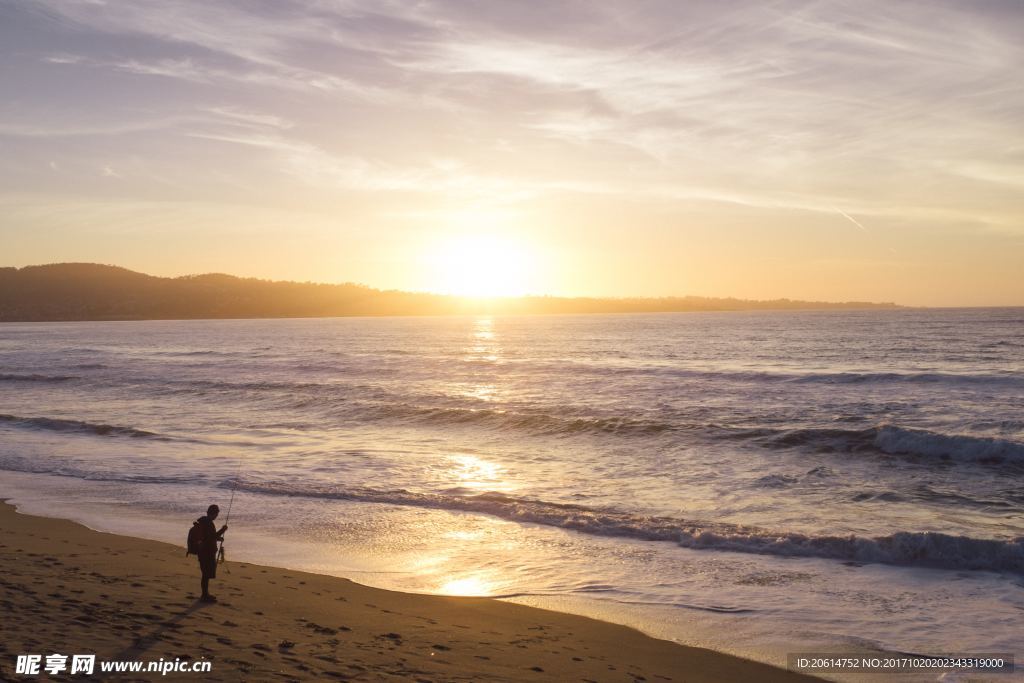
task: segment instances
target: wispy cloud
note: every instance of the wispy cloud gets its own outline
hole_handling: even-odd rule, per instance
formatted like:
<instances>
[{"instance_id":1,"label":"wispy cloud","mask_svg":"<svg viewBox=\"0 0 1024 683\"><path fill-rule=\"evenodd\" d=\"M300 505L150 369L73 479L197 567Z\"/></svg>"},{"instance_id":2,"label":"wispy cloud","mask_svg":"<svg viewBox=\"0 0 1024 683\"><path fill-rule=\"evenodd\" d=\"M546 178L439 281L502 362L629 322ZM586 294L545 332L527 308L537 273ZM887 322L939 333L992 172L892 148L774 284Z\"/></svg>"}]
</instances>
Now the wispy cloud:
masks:
<instances>
[{"instance_id":1,"label":"wispy cloud","mask_svg":"<svg viewBox=\"0 0 1024 683\"><path fill-rule=\"evenodd\" d=\"M1024 235L1019 193L1024 181L1020 120L1024 112L1023 10L1017 2L789 0L591 2L477 3L458 0L287 0L259 2L188 0L30 0L8 8L8 80L1 83L12 96L0 108L0 134L24 167L59 159L63 175L96 168L98 158L125 177L117 185L127 198L160 191L139 178L174 177L174 194L203 198L219 183L266 187L283 182L309 204L335 205L344 197L398 193L424 205L407 207L407 215L434 211L435 197L552 210L554 196L587 215L578 221L601 223L605 200L667 204L720 203L776 215L810 213L856 224L913 225L917 229ZM18 176L16 161L0 165L20 186L53 181ZM396 214L385 200L376 199L381 214Z\"/></svg>"},{"instance_id":2,"label":"wispy cloud","mask_svg":"<svg viewBox=\"0 0 1024 683\"><path fill-rule=\"evenodd\" d=\"M497 124L577 146L626 145L660 165L663 173L699 157L702 166L759 170L770 182L782 167L816 176L830 160L828 172L841 177L847 159L900 154L903 163L927 162L930 156L974 159L986 139L1011 132L1005 113L1024 104L1024 93L1005 78L1022 65L1022 49L997 14L972 14L957 3L899 3L797 2L720 4L653 2L640 11L625 5L601 8L574 3L512 13L457 3L283 2L260 6L187 0L92 3L79 0L35 0L36 4L82 30L130 37L119 57L51 52L46 61L71 68L100 68L209 85L257 86L265 92L303 90L323 92L319 111L301 111L306 102L275 102L266 115L286 119L318 119L335 98L354 99L366 106L411 107L447 116L439 125L456 135L468 117L494 116ZM939 133L959 117L969 118L953 138ZM467 133L479 139L489 134L479 117ZM154 49L140 52L134 35L149 37ZM367 109L348 125L367 125L374 113ZM509 89L517 94L514 102L501 98ZM974 173L982 181L993 174Z\"/></svg>"},{"instance_id":3,"label":"wispy cloud","mask_svg":"<svg viewBox=\"0 0 1024 683\"><path fill-rule=\"evenodd\" d=\"M12 123L0 122L0 136L36 138L87 137L104 137L151 131L158 131L177 127L196 121L196 116L158 116L157 117L135 120L114 121L92 125L73 124L69 125L65 123L48 125L28 123Z\"/></svg>"},{"instance_id":4,"label":"wispy cloud","mask_svg":"<svg viewBox=\"0 0 1024 683\"><path fill-rule=\"evenodd\" d=\"M578 182L548 182L540 180L504 177L478 173L460 164L437 158L423 165L391 165L352 155L337 155L311 144L283 137L278 134L267 131L260 133L223 133L197 132L187 133L190 137L263 149L276 155L278 169L308 184L333 189L379 192L396 191L415 193L444 193L474 202L486 197L494 204L526 201L542 193L559 192L608 192L612 187Z\"/></svg>"}]
</instances>

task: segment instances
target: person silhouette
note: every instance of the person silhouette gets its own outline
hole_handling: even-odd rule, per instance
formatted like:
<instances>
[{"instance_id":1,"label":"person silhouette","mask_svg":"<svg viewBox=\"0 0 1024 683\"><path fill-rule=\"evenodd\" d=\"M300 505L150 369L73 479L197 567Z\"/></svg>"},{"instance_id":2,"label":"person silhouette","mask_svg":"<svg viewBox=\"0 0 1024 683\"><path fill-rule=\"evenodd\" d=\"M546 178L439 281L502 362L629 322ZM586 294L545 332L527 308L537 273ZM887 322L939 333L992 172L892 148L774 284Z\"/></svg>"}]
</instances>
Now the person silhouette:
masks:
<instances>
[{"instance_id":1,"label":"person silhouette","mask_svg":"<svg viewBox=\"0 0 1024 683\"><path fill-rule=\"evenodd\" d=\"M222 540L224 534L228 527L224 525L219 531L215 529L214 521L219 514L219 507L215 504L211 504L208 508L206 515L199 518L196 522L201 531L201 538L197 555L201 573L201 586L202 590L201 601L210 603L217 602L216 597L209 593L209 580L216 577L218 542Z\"/></svg>"}]
</instances>

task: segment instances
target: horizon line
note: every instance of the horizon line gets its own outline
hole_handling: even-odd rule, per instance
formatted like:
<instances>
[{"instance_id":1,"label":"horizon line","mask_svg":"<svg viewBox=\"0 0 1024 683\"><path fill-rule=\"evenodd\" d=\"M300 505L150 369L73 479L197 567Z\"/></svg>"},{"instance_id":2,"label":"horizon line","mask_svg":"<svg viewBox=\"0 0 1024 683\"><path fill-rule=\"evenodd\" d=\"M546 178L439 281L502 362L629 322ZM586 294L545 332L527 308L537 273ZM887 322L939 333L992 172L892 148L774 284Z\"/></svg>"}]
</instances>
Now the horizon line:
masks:
<instances>
[{"instance_id":1,"label":"horizon line","mask_svg":"<svg viewBox=\"0 0 1024 683\"><path fill-rule=\"evenodd\" d=\"M351 280L335 281L284 279L251 275L239 275L222 271L193 272L176 275L156 275L116 264L85 261L62 261L57 262L4 266L0 266L0 271L7 269L18 270L59 266L87 266L117 269L152 278L171 280L209 276L222 276L243 280L253 280L274 284L282 283L333 286L355 286L383 293L397 293L441 297L459 301L477 303L511 301L529 299L553 299L607 301L645 301L698 299L760 303L785 302L834 306L857 304L865 304L871 307L889 307L906 309L949 310L975 309L1024 308L1024 303L955 305L951 304L906 304L893 301L872 301L868 299L831 300L794 298L789 296L769 298L758 298L733 295L685 294L667 294L649 295L635 294L601 295L541 293L528 293L513 295L474 296L424 289L403 289L395 287L389 288Z\"/></svg>"},{"instance_id":2,"label":"horizon line","mask_svg":"<svg viewBox=\"0 0 1024 683\"><path fill-rule=\"evenodd\" d=\"M638 294L604 295L538 293L527 293L512 295L475 296L424 289L406 289L382 287L351 280L334 281L299 280L236 274L220 271L194 272L177 275L156 275L116 264L84 261L63 261L59 262L30 264L19 266L0 266L0 270L7 269L19 270L63 266L85 266L117 269L148 277L171 280L209 276L223 276L243 280L254 280L273 284L284 283L335 286L356 286L380 292L391 292L441 297L475 303L529 299L557 299L606 301L696 299L762 303L781 302L833 305L866 304L872 306L885 306L926 309L937 308L1005 308L1024 307L1024 304L1005 306L980 305L976 306L934 306L901 304L894 301L873 301L866 299L831 300L794 298L789 296L766 298L745 297L733 295L678 294L642 295Z\"/></svg>"}]
</instances>

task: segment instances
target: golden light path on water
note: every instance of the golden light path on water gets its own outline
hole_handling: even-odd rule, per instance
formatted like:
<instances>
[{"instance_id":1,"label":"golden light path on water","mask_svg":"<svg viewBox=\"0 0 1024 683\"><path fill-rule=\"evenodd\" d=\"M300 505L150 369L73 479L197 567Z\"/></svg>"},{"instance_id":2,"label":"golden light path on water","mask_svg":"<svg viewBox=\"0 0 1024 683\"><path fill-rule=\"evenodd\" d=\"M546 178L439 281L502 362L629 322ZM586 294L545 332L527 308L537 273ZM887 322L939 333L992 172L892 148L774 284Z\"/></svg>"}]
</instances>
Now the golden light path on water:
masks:
<instances>
[{"instance_id":1,"label":"golden light path on water","mask_svg":"<svg viewBox=\"0 0 1024 683\"><path fill-rule=\"evenodd\" d=\"M438 554L420 559L418 570L432 575L433 593L456 596L491 596L500 591L498 586L511 584L511 576L497 576L497 572L458 566L459 559L449 554ZM469 493L499 492L507 493L518 488L505 479L506 468L481 456L468 453L456 453L448 456L445 470L432 473L441 480L450 482L451 487ZM466 361L488 364L501 360L502 348L492 317L482 316L473 321L468 342L462 356ZM447 546L494 542L492 530L482 531L480 519L461 519L468 527L449 529L439 534ZM499 398L500 390L492 374L485 371L477 375L477 381L464 383L457 388L455 393L468 398L493 402ZM506 526L502 521L492 526Z\"/></svg>"},{"instance_id":2,"label":"golden light path on water","mask_svg":"<svg viewBox=\"0 0 1024 683\"><path fill-rule=\"evenodd\" d=\"M471 381L453 382L441 382L439 390L464 399L489 402L495 402L504 397L492 373L488 372L487 365L501 361L503 348L496 334L493 317L485 316L474 319L471 325L468 339L461 352L462 360L471 363L479 363L481 367L480 371L474 374Z\"/></svg>"},{"instance_id":3,"label":"golden light path on water","mask_svg":"<svg viewBox=\"0 0 1024 683\"><path fill-rule=\"evenodd\" d=\"M480 317L474 322L471 343L467 351L467 357L474 360L495 361L499 360L501 347L495 333L493 317Z\"/></svg>"},{"instance_id":4,"label":"golden light path on water","mask_svg":"<svg viewBox=\"0 0 1024 683\"><path fill-rule=\"evenodd\" d=\"M410 562L406 568L411 573L426 579L428 592L446 595L485 597L505 592L515 582L511 572L498 568L482 568L477 564L466 561L474 555L466 555L459 551L474 547L495 547L506 543L501 540L500 528L507 523L483 524L497 528L482 529L479 520L456 516L448 522L463 522L467 525L462 528L452 528L436 533L437 545L442 551L422 554L409 558Z\"/></svg>"}]
</instances>

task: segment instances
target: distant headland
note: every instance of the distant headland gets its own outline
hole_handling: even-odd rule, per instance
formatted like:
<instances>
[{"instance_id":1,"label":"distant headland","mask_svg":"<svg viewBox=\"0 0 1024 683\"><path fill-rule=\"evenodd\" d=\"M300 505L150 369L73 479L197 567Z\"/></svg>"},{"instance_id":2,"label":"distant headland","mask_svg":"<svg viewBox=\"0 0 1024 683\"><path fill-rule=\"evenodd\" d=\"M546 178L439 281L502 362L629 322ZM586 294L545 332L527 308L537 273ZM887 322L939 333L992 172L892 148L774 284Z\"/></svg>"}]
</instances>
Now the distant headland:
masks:
<instances>
[{"instance_id":1,"label":"distant headland","mask_svg":"<svg viewBox=\"0 0 1024 683\"><path fill-rule=\"evenodd\" d=\"M175 319L266 318L480 314L588 314L711 311L847 309L891 309L900 307L892 303L849 302L837 303L780 299L763 301L689 296L653 298L602 298L534 296L480 300L448 295L376 289L358 284L327 284L242 278L224 274L193 275L170 278L147 275L116 266L87 263L64 263L0 269L0 322Z\"/></svg>"}]
</instances>

